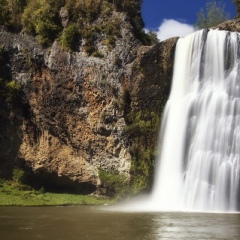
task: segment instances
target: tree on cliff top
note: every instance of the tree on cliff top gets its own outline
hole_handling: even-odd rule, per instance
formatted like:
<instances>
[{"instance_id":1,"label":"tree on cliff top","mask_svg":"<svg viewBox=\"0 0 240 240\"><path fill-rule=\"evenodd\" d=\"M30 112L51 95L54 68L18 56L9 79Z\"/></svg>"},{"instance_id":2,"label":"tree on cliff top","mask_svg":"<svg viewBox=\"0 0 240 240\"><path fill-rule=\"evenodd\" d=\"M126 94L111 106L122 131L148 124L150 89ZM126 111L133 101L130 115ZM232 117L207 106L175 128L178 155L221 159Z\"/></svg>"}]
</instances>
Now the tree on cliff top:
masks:
<instances>
[{"instance_id":1,"label":"tree on cliff top","mask_svg":"<svg viewBox=\"0 0 240 240\"><path fill-rule=\"evenodd\" d=\"M210 28L216 26L221 23L225 21L230 19L230 14L226 12L225 11L225 4L220 1L217 1L213 0L215 1L208 1L206 4L205 8L200 9L200 10L197 14L197 20L195 26L197 29Z\"/></svg>"},{"instance_id":2,"label":"tree on cliff top","mask_svg":"<svg viewBox=\"0 0 240 240\"><path fill-rule=\"evenodd\" d=\"M22 18L22 24L24 28L24 31L30 34L37 35L38 40L40 44L47 45L54 41L58 36L58 35L62 29L61 22L59 16L59 12L61 5L63 1L45 0L31 0L28 4L24 11Z\"/></svg>"},{"instance_id":3,"label":"tree on cliff top","mask_svg":"<svg viewBox=\"0 0 240 240\"><path fill-rule=\"evenodd\" d=\"M233 2L235 5L237 9L237 16L239 19L240 15L240 0L233 0Z\"/></svg>"}]
</instances>

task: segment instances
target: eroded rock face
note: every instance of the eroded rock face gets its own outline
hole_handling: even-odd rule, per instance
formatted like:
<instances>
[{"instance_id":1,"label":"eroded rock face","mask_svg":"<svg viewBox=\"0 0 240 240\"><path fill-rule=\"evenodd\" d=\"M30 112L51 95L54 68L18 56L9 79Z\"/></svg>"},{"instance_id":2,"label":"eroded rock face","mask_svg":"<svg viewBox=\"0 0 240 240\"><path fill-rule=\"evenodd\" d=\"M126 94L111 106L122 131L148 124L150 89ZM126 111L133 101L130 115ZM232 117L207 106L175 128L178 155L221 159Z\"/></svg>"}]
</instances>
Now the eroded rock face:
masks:
<instances>
[{"instance_id":1,"label":"eroded rock face","mask_svg":"<svg viewBox=\"0 0 240 240\"><path fill-rule=\"evenodd\" d=\"M126 132L126 122L124 110L121 106L124 89L128 89L131 95L132 101L130 107L133 111L150 106L154 108L160 103L156 100L163 95L168 95L174 48L176 39L163 42L154 47L142 47L140 42L133 35L131 30L123 27L121 31L122 37L117 40L115 48L109 52L105 51L105 47L99 43L98 46L104 54L104 58L89 57L82 51L71 54L65 50L55 41L50 49L45 49L36 43L35 39L26 35L17 35L9 33L2 29L0 35L0 45L4 47L5 58L3 76L8 81L14 79L22 85L22 100L16 106L10 106L3 104L0 113L2 130L0 134L1 143L0 156L5 159L0 165L2 172L6 173L6 169L10 169L19 164L23 165L38 177L38 181L47 186L60 185L68 187L72 182L72 187L81 192L89 193L94 192L101 183L98 174L99 169L126 175L130 179L131 157L129 149L134 139L130 139ZM151 135L151 141L156 143L156 135ZM156 102L151 106L153 98ZM124 26L125 20L122 14ZM11 143L11 147L5 145Z\"/></svg>"},{"instance_id":2,"label":"eroded rock face","mask_svg":"<svg viewBox=\"0 0 240 240\"><path fill-rule=\"evenodd\" d=\"M108 171L112 170L129 175L131 159L124 136L124 129L125 123L122 112L118 107L118 103L122 89L122 82L128 74L127 64L134 59L134 53L140 43L130 35L126 40L132 44L125 43L123 39L119 40L116 47L106 59L101 59L87 56L83 52L71 54L62 49L56 41L50 49L44 49L28 36L10 34L2 30L0 40L6 54L4 77L9 80L14 79L22 84L23 96L27 110L27 114L22 111L22 123L17 130L21 139L14 156L9 155L13 162L18 159L23 159L28 167L37 172L42 169L46 172L55 173L59 176L65 176L74 182L83 183L90 183L95 186L99 185L98 168ZM113 62L117 54L121 60L121 68ZM8 149L2 145L2 154L7 155L3 152Z\"/></svg>"},{"instance_id":3,"label":"eroded rock face","mask_svg":"<svg viewBox=\"0 0 240 240\"><path fill-rule=\"evenodd\" d=\"M165 104L167 98L170 92L170 88L172 75L174 54L176 45L178 38L172 38L160 43L153 47L140 47L138 51L138 56L133 65L133 72L131 84L132 105L135 110L137 109L141 110L148 109L159 109L161 106L161 104Z\"/></svg>"}]
</instances>

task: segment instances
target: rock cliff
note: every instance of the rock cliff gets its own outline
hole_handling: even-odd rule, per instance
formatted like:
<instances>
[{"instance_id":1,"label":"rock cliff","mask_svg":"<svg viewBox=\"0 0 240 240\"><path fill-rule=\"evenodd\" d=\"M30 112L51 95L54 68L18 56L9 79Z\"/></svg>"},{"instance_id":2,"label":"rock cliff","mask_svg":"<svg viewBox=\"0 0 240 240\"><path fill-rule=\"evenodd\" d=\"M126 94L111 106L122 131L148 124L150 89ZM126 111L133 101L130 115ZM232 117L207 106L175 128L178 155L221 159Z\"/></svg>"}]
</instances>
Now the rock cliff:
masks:
<instances>
[{"instance_id":1,"label":"rock cliff","mask_svg":"<svg viewBox=\"0 0 240 240\"><path fill-rule=\"evenodd\" d=\"M89 56L82 50L72 53L67 51L56 41L48 48L44 48L37 43L36 39L24 34L15 34L7 32L3 27L0 31L0 73L1 83L3 87L0 93L0 171L1 177L11 178L13 168L17 166L25 170L32 185L36 187L44 186L48 190L59 189L83 193L106 192L106 185L99 175L99 171L103 171L123 175L131 182L136 182L136 193L139 189L148 187L152 175L157 137L159 124L163 107L169 93L173 63L174 51L177 38L170 39L151 47L142 46L141 42L135 37L124 14L116 13L121 21L121 36L117 40L115 46L111 51L107 51L101 41L95 43L104 55L100 57ZM232 30L239 30L239 19L220 26Z\"/></svg>"},{"instance_id":2,"label":"rock cliff","mask_svg":"<svg viewBox=\"0 0 240 240\"><path fill-rule=\"evenodd\" d=\"M65 188L80 192L92 193L102 184L99 178L99 170L119 174L123 174L130 180L132 159L130 148L134 141L134 135L128 135L126 117L129 112L137 111L143 108L158 110L158 102L162 94L166 95L169 89L168 79L171 74L173 51L176 39L161 43L154 47L143 47L139 40L134 37L124 14L116 13L122 19L121 30L121 37L117 40L114 48L110 52L104 51L104 46L99 41L98 48L104 53L104 57L90 57L82 51L71 53L62 48L58 41L54 42L50 48L44 48L38 44L34 38L24 34L15 34L7 32L3 27L0 32L0 42L2 59L1 76L6 85L13 81L21 85L18 101L9 103L2 93L0 115L1 131L0 135L1 177L10 177L12 170L16 165L29 172L30 179L40 186L47 188ZM126 90L131 96L131 101L127 103L124 97ZM153 146L156 142L156 133L149 140ZM165 87L160 87L162 82Z\"/></svg>"}]
</instances>

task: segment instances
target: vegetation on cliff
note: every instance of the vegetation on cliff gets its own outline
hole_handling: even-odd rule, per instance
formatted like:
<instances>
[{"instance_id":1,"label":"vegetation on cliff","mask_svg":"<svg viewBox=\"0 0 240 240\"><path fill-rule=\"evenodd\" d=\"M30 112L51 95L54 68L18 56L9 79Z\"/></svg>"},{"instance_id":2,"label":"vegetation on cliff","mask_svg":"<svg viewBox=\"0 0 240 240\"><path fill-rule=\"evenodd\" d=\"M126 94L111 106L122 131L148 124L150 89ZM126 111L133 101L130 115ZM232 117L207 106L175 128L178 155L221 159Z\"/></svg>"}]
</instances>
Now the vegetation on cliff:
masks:
<instances>
[{"instance_id":1,"label":"vegetation on cliff","mask_svg":"<svg viewBox=\"0 0 240 240\"><path fill-rule=\"evenodd\" d=\"M126 21L129 21L129 29L131 28L137 38L145 44L149 45L157 41L154 36L146 34L143 29L144 25L141 15L141 6L142 0L126 0L122 1L114 0L26 0L22 1L18 0L0 0L0 25L4 25L10 29L17 31L22 31L37 37L39 43L43 45L48 45L57 39L61 42L64 47L71 51L76 51L82 45L85 51L91 56L96 51L95 40L100 37L110 50L115 46L116 39L121 37L121 20L118 15L114 15L114 12L120 12L125 13L128 18Z\"/></svg>"},{"instance_id":2,"label":"vegetation on cliff","mask_svg":"<svg viewBox=\"0 0 240 240\"><path fill-rule=\"evenodd\" d=\"M9 82L4 80L0 78L0 97L2 97L4 99L3 102L9 104L7 105L12 105L16 103L20 100L21 92L21 86L19 82L15 80L13 80Z\"/></svg>"},{"instance_id":3,"label":"vegetation on cliff","mask_svg":"<svg viewBox=\"0 0 240 240\"><path fill-rule=\"evenodd\" d=\"M232 0L235 5L237 9L237 17L240 17L240 0Z\"/></svg>"},{"instance_id":4,"label":"vegetation on cliff","mask_svg":"<svg viewBox=\"0 0 240 240\"><path fill-rule=\"evenodd\" d=\"M142 191L150 191L152 186L154 174L154 167L156 158L158 153L157 150L157 141L160 124L161 115L166 101L166 99L161 99L164 101L159 100L158 108L154 109L154 108L148 110L146 109L136 111L134 109L126 115L127 126L126 127L126 133L129 139L135 139L131 144L130 151L132 158L131 170L130 193L132 194L136 194Z\"/></svg>"},{"instance_id":5,"label":"vegetation on cliff","mask_svg":"<svg viewBox=\"0 0 240 240\"><path fill-rule=\"evenodd\" d=\"M214 27L223 22L230 19L230 14L225 11L225 5L223 2L213 0L215 1L208 1L206 4L205 8L200 9L200 10L197 14L197 20L195 25L197 29L201 29Z\"/></svg>"}]
</instances>

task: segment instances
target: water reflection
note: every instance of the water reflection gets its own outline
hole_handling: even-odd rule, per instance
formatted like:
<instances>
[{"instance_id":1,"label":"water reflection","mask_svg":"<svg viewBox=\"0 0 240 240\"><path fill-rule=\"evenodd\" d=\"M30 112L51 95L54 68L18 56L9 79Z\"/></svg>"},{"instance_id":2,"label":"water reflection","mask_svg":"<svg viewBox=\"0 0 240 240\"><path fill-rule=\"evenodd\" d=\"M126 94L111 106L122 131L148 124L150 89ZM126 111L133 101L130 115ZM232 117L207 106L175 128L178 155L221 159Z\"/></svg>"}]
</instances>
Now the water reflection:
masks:
<instances>
[{"instance_id":1,"label":"water reflection","mask_svg":"<svg viewBox=\"0 0 240 240\"><path fill-rule=\"evenodd\" d=\"M31 208L11 208L0 208L0 239L7 240L53 239L62 240L142 240L149 240L198 239L226 239L231 240L240 238L240 214L214 214L192 213L143 213L104 211L96 207L53 207Z\"/></svg>"},{"instance_id":2,"label":"water reflection","mask_svg":"<svg viewBox=\"0 0 240 240\"><path fill-rule=\"evenodd\" d=\"M153 220L155 228L153 231L155 232L155 239L190 239L239 239L240 235L240 229L239 231L240 221L240 215L215 214L197 213L166 213L162 215L153 217Z\"/></svg>"}]
</instances>

